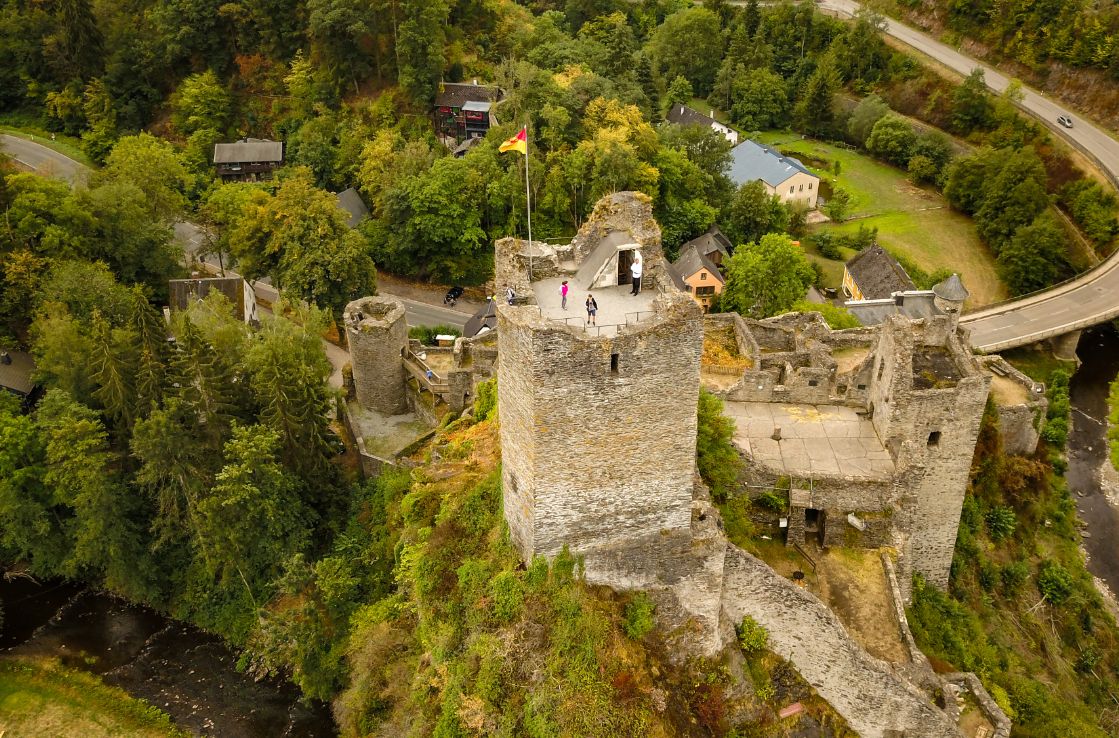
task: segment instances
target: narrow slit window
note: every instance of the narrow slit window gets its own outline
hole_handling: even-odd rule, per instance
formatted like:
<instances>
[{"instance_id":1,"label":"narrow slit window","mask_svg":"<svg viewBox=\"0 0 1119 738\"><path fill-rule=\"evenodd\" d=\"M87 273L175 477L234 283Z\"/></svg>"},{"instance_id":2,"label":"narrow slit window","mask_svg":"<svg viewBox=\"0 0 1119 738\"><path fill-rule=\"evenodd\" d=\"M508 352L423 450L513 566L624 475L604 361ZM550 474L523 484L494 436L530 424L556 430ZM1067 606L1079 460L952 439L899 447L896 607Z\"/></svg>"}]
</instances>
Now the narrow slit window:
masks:
<instances>
[{"instance_id":1,"label":"narrow slit window","mask_svg":"<svg viewBox=\"0 0 1119 738\"><path fill-rule=\"evenodd\" d=\"M611 373L617 374L619 371L619 355L620 354L616 353L611 354L610 369Z\"/></svg>"},{"instance_id":2,"label":"narrow slit window","mask_svg":"<svg viewBox=\"0 0 1119 738\"><path fill-rule=\"evenodd\" d=\"M941 431L931 431L928 437L927 444L928 448L938 447L941 437Z\"/></svg>"}]
</instances>

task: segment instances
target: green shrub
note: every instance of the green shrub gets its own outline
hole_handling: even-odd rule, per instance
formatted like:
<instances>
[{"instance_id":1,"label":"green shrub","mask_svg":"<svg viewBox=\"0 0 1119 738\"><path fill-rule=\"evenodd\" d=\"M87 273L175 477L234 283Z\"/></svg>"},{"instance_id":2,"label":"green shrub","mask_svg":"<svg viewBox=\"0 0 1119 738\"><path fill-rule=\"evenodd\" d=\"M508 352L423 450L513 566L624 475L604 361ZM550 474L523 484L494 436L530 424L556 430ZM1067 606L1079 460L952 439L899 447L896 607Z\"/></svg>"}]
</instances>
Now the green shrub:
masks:
<instances>
[{"instance_id":1,"label":"green shrub","mask_svg":"<svg viewBox=\"0 0 1119 738\"><path fill-rule=\"evenodd\" d=\"M978 567L978 580L981 587L984 591L989 592L993 591L1000 579L1000 573L998 565L988 560L980 560Z\"/></svg>"},{"instance_id":2,"label":"green shrub","mask_svg":"<svg viewBox=\"0 0 1119 738\"><path fill-rule=\"evenodd\" d=\"M474 405L474 417L479 422L490 419L496 411L497 407L497 384L496 377L479 383L476 390L476 397Z\"/></svg>"},{"instance_id":3,"label":"green shrub","mask_svg":"<svg viewBox=\"0 0 1119 738\"><path fill-rule=\"evenodd\" d=\"M1001 541L1013 534L1017 524L1017 517L1011 508L1004 506L998 506L988 510L984 516L988 534L992 541Z\"/></svg>"},{"instance_id":4,"label":"green shrub","mask_svg":"<svg viewBox=\"0 0 1119 738\"><path fill-rule=\"evenodd\" d=\"M1020 591L1021 587L1029 577L1030 571L1027 561L1018 560L1006 565L1002 568L1000 574L1004 595L1011 597L1015 595Z\"/></svg>"},{"instance_id":5,"label":"green shrub","mask_svg":"<svg viewBox=\"0 0 1119 738\"><path fill-rule=\"evenodd\" d=\"M415 326L409 328L409 338L418 340L425 346L432 346L436 344L436 335L442 335L461 336L461 329L447 325L439 325L437 326Z\"/></svg>"},{"instance_id":6,"label":"green shrub","mask_svg":"<svg viewBox=\"0 0 1119 738\"><path fill-rule=\"evenodd\" d=\"M1055 417L1048 420L1042 432L1042 436L1048 444L1058 449L1062 449L1066 446L1069 429L1066 417Z\"/></svg>"},{"instance_id":7,"label":"green shrub","mask_svg":"<svg viewBox=\"0 0 1119 738\"><path fill-rule=\"evenodd\" d=\"M743 619L738 628L738 641L743 652L747 655L754 655L768 647L768 634L765 628L759 624L751 617L747 615Z\"/></svg>"},{"instance_id":8,"label":"green shrub","mask_svg":"<svg viewBox=\"0 0 1119 738\"><path fill-rule=\"evenodd\" d=\"M697 419L698 423L696 443L697 464L701 477L708 486L714 499L718 501L724 501L735 485L741 464L740 457L731 442L734 431L734 422L722 414L723 404L718 397L701 389L699 397Z\"/></svg>"},{"instance_id":9,"label":"green shrub","mask_svg":"<svg viewBox=\"0 0 1119 738\"><path fill-rule=\"evenodd\" d=\"M1071 594L1073 586L1073 581L1071 576L1064 566L1057 562L1048 560L1041 564L1037 578L1037 587L1043 598L1055 606L1062 604Z\"/></svg>"},{"instance_id":10,"label":"green shrub","mask_svg":"<svg viewBox=\"0 0 1119 738\"><path fill-rule=\"evenodd\" d=\"M783 512L787 507L786 499L773 490L767 490L753 499L754 504L764 509L774 512Z\"/></svg>"},{"instance_id":11,"label":"green shrub","mask_svg":"<svg viewBox=\"0 0 1119 738\"><path fill-rule=\"evenodd\" d=\"M520 614L524 603L524 587L520 579L514 571L501 571L489 582L489 591L491 598L494 617L500 622L511 622Z\"/></svg>"},{"instance_id":12,"label":"green shrub","mask_svg":"<svg viewBox=\"0 0 1119 738\"><path fill-rule=\"evenodd\" d=\"M639 640L652 630L655 625L654 618L655 605L645 593L641 592L631 601L626 605L624 613L623 629L627 636L634 640Z\"/></svg>"}]
</instances>

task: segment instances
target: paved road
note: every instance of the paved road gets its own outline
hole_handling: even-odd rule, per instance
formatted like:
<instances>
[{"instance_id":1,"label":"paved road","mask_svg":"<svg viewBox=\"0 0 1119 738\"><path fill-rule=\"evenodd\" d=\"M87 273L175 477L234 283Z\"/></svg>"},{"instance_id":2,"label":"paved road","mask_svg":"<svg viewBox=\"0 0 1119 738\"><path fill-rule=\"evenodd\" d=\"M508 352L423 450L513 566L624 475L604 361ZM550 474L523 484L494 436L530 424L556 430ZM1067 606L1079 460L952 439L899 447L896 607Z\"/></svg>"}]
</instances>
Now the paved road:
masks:
<instances>
[{"instance_id":1,"label":"paved road","mask_svg":"<svg viewBox=\"0 0 1119 738\"><path fill-rule=\"evenodd\" d=\"M988 351L999 351L1051 337L1105 321L1119 316L1119 251L1101 264L1069 284L1011 302L975 311L962 317L961 322L971 330L971 341L975 347ZM1094 157L1107 175L1119 186L1119 142L1104 130L1078 116L1062 105L1027 87L1023 87L1022 108L1050 128L1052 132ZM1010 80L1003 74L970 58L924 34L895 20L888 20L885 32L899 41L923 53L959 73L966 76L975 68L983 68L988 86L997 93L1005 90ZM861 6L849 0L821 0L818 7L852 17ZM1074 121L1073 129L1065 129L1056 123L1057 115L1068 114Z\"/></svg>"},{"instance_id":2,"label":"paved road","mask_svg":"<svg viewBox=\"0 0 1119 738\"><path fill-rule=\"evenodd\" d=\"M0 147L20 164L41 173L65 179L72 183L83 180L89 171L87 167L43 145L7 134L0 134Z\"/></svg>"}]
</instances>

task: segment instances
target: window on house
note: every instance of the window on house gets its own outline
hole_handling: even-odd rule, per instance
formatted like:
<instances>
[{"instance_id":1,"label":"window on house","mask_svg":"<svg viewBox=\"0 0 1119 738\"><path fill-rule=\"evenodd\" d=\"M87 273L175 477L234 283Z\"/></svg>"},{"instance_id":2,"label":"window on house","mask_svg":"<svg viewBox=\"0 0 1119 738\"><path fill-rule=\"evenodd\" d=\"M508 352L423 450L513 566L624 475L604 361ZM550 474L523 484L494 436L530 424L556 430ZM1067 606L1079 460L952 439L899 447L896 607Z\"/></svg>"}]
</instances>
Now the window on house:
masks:
<instances>
[{"instance_id":1,"label":"window on house","mask_svg":"<svg viewBox=\"0 0 1119 738\"><path fill-rule=\"evenodd\" d=\"M705 272L701 272L700 275L700 280L706 280L707 276L707 273Z\"/></svg>"},{"instance_id":2,"label":"window on house","mask_svg":"<svg viewBox=\"0 0 1119 738\"><path fill-rule=\"evenodd\" d=\"M927 445L930 448L938 446L940 441L941 435L941 431L934 431L929 434L928 438Z\"/></svg>"},{"instance_id":3,"label":"window on house","mask_svg":"<svg viewBox=\"0 0 1119 738\"><path fill-rule=\"evenodd\" d=\"M619 372L619 354L614 352L611 356L611 363L610 368L611 372L615 374Z\"/></svg>"},{"instance_id":4,"label":"window on house","mask_svg":"<svg viewBox=\"0 0 1119 738\"><path fill-rule=\"evenodd\" d=\"M802 183L799 187L798 191L802 193L804 189L804 185Z\"/></svg>"},{"instance_id":5,"label":"window on house","mask_svg":"<svg viewBox=\"0 0 1119 738\"><path fill-rule=\"evenodd\" d=\"M813 184L814 183L810 182L808 184L808 189L811 191L813 188Z\"/></svg>"},{"instance_id":6,"label":"window on house","mask_svg":"<svg viewBox=\"0 0 1119 738\"><path fill-rule=\"evenodd\" d=\"M789 189L789 193L792 194L793 194L795 190L795 186L790 186Z\"/></svg>"},{"instance_id":7,"label":"window on house","mask_svg":"<svg viewBox=\"0 0 1119 738\"><path fill-rule=\"evenodd\" d=\"M716 289L712 286L708 286L706 287L697 287L694 293L698 296L706 296L713 295Z\"/></svg>"}]
</instances>

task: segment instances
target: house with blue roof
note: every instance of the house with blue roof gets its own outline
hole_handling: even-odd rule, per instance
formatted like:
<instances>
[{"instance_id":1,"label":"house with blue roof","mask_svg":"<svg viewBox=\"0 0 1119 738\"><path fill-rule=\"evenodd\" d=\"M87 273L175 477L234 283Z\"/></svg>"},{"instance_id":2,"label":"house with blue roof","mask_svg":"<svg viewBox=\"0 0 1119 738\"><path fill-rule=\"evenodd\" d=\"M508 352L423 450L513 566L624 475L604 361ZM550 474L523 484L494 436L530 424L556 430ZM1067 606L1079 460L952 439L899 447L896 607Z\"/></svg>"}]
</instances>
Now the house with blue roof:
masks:
<instances>
[{"instance_id":1,"label":"house with blue roof","mask_svg":"<svg viewBox=\"0 0 1119 738\"><path fill-rule=\"evenodd\" d=\"M731 149L731 162L728 174L735 187L754 181L762 181L768 193L776 195L784 202L790 204L800 204L811 210L816 208L820 180L798 160L748 139Z\"/></svg>"}]
</instances>

